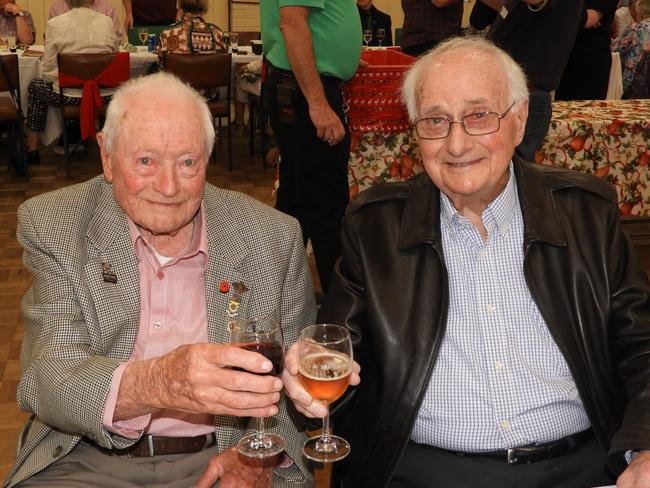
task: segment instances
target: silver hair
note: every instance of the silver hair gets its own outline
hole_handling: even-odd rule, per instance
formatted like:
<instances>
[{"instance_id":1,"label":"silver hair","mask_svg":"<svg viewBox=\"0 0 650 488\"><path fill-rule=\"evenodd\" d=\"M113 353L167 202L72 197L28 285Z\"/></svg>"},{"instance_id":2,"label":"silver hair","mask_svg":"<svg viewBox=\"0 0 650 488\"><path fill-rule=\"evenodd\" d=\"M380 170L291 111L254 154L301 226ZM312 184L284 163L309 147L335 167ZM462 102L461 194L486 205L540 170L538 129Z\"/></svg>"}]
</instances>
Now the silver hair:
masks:
<instances>
[{"instance_id":1,"label":"silver hair","mask_svg":"<svg viewBox=\"0 0 650 488\"><path fill-rule=\"evenodd\" d=\"M439 44L425 55L415 62L406 74L402 86L402 99L406 105L410 121L414 124L419 116L419 100L424 81L427 76L436 76L429 69L444 56L448 54L459 54L465 52L485 54L487 69L500 66L506 77L513 103L518 104L528 101L529 93L525 74L519 65L504 51L496 46L491 42L481 37L473 36L452 38Z\"/></svg>"},{"instance_id":2,"label":"silver hair","mask_svg":"<svg viewBox=\"0 0 650 488\"><path fill-rule=\"evenodd\" d=\"M131 79L120 87L115 93L108 105L105 123L102 130L104 138L104 148L109 155L111 154L120 132L121 125L133 96L145 96L149 93L163 94L172 101L185 100L196 106L197 116L201 119L203 128L206 159L209 159L214 144L215 134L212 116L205 100L201 94L175 76L166 72L160 72L155 74ZM186 130L182 126L178 130Z\"/></svg>"}]
</instances>

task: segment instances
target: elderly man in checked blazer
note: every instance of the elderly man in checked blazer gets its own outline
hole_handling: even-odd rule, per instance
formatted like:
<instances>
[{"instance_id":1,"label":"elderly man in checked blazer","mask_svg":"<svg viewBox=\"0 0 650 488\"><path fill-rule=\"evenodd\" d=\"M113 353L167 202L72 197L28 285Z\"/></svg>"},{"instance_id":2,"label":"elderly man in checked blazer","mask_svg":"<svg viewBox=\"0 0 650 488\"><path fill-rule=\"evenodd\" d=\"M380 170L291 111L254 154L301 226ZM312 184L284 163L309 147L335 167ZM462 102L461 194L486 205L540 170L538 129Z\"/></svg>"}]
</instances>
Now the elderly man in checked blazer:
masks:
<instances>
[{"instance_id":1,"label":"elderly man in checked blazer","mask_svg":"<svg viewBox=\"0 0 650 488\"><path fill-rule=\"evenodd\" d=\"M104 132L98 136L104 172L94 179L30 199L19 208L18 237L24 248L24 263L33 275L33 284L22 301L25 332L22 354L22 375L17 394L20 407L33 413L20 438L16 463L4 486L159 487L218 486L312 486L312 480L300 453L304 436L289 418L280 379L268 374L272 364L261 355L228 345L230 320L279 313L287 345L295 341L301 328L315 320L315 301L300 228L295 220L239 193L223 190L206 183L206 170L215 135L209 112L200 95L170 75L161 73L129 82L120 89L109 106ZM271 467L246 464L233 447L254 416L271 417L266 426L286 438L286 450Z\"/></svg>"}]
</instances>

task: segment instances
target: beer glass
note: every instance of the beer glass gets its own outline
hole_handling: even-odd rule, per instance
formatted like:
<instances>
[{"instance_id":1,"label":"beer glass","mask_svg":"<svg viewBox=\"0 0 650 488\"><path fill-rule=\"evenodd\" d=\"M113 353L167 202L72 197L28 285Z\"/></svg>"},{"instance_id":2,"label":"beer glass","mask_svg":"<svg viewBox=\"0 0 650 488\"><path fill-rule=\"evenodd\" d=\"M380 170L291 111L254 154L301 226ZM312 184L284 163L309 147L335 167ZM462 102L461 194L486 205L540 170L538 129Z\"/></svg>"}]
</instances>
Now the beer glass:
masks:
<instances>
[{"instance_id":1,"label":"beer glass","mask_svg":"<svg viewBox=\"0 0 650 488\"><path fill-rule=\"evenodd\" d=\"M314 399L328 405L338 399L346 391L353 366L353 356L351 340L348 330L344 327L332 324L316 324L307 327L301 331L298 351L299 357L299 377L302 384ZM323 427L321 435L309 439L305 442L303 452L308 459L325 463L337 461L346 457L350 451L350 445L345 439L331 434L329 424L329 410L323 421Z\"/></svg>"},{"instance_id":2,"label":"beer glass","mask_svg":"<svg viewBox=\"0 0 650 488\"><path fill-rule=\"evenodd\" d=\"M275 317L275 313L270 316L258 319L243 319L237 320L232 324L230 334L230 343L244 349L262 354L274 365L269 374L280 377L284 366L284 344L280 322ZM257 417L255 432L242 438L237 445L238 451L243 455L256 458L264 458L273 456L283 451L285 443L283 437L265 432L264 419Z\"/></svg>"}]
</instances>

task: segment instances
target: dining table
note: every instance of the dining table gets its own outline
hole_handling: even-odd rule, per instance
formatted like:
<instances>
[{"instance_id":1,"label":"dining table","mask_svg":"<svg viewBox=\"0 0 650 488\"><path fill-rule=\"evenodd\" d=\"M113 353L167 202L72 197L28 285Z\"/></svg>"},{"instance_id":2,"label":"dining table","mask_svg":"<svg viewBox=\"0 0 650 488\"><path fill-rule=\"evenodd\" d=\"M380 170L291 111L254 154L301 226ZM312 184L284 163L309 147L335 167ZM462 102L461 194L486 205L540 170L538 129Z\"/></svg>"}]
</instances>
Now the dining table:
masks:
<instances>
[{"instance_id":1,"label":"dining table","mask_svg":"<svg viewBox=\"0 0 650 488\"><path fill-rule=\"evenodd\" d=\"M31 80L42 76L42 67L41 58L45 47L41 45L32 45L26 50L17 50L19 61L20 91L22 108L26 114L27 109L28 87ZM148 51L146 46L138 46L129 50L131 78L147 75L153 63L157 63L158 57L157 53ZM54 107L49 107L46 125L44 131L39 134L40 141L45 145L53 143L62 134L62 123L58 109ZM249 48L241 48L241 52L233 54L231 63L233 70L238 65L248 63L262 56L251 53Z\"/></svg>"},{"instance_id":2,"label":"dining table","mask_svg":"<svg viewBox=\"0 0 650 488\"><path fill-rule=\"evenodd\" d=\"M536 163L592 174L609 182L616 191L621 215L650 217L650 172L648 168L650 157L650 100L600 100L596 101L553 101L553 115L548 133L535 157ZM423 171L422 163L416 139L412 129L397 132L353 131L348 176L351 197L376 184L405 180Z\"/></svg>"}]
</instances>

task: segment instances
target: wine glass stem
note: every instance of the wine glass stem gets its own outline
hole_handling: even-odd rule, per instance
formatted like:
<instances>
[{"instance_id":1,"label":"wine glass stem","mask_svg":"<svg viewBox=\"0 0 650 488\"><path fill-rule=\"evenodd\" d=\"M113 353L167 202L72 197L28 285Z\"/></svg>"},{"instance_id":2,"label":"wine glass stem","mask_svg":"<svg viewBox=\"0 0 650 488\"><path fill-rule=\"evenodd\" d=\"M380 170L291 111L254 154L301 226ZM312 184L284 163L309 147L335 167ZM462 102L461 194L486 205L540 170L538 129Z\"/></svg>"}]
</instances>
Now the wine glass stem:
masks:
<instances>
[{"instance_id":1,"label":"wine glass stem","mask_svg":"<svg viewBox=\"0 0 650 488\"><path fill-rule=\"evenodd\" d=\"M329 412L329 408L327 414L323 419L323 425L321 437L320 442L323 444L328 444L331 442L330 433Z\"/></svg>"},{"instance_id":2,"label":"wine glass stem","mask_svg":"<svg viewBox=\"0 0 650 488\"><path fill-rule=\"evenodd\" d=\"M261 417L257 417L256 420L256 436L258 440L262 440L265 436L265 434L264 419Z\"/></svg>"}]
</instances>

